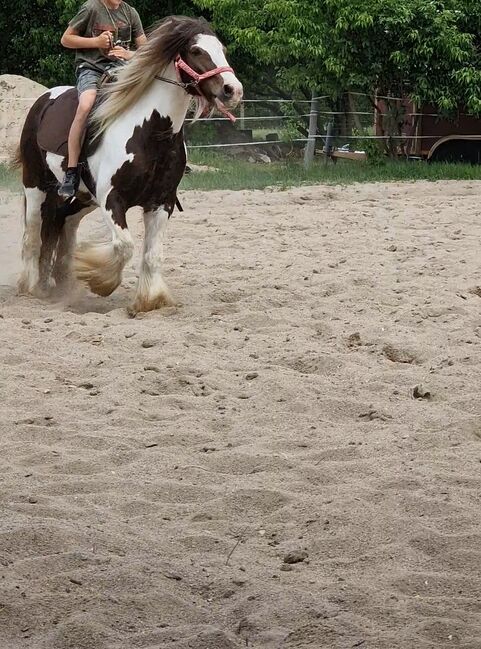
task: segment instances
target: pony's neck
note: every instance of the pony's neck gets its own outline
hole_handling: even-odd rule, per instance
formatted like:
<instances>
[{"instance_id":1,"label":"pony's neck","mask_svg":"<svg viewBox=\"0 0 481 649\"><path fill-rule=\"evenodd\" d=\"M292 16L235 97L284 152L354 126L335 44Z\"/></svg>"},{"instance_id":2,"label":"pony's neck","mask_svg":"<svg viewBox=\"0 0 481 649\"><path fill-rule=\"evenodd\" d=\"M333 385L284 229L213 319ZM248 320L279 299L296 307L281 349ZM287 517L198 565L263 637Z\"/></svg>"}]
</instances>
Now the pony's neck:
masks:
<instances>
[{"instance_id":1,"label":"pony's neck","mask_svg":"<svg viewBox=\"0 0 481 649\"><path fill-rule=\"evenodd\" d=\"M175 134L182 128L191 99L190 95L187 94L183 88L177 85L156 79L151 85L145 94L133 105L131 109L136 118L137 122L142 123L143 119L149 120L154 110L157 110L161 117L169 117L172 122L172 127ZM163 77L172 81L177 81L176 73L174 63L170 63L162 75Z\"/></svg>"}]
</instances>

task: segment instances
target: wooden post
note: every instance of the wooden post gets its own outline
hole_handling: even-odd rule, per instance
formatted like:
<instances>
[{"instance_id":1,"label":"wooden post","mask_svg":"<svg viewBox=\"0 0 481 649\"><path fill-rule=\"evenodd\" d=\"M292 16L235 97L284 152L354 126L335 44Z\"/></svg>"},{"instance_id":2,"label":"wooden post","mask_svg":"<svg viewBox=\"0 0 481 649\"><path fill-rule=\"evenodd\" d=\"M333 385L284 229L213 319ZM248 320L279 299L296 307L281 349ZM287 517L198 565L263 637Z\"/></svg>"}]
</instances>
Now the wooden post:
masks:
<instances>
[{"instance_id":1,"label":"wooden post","mask_svg":"<svg viewBox=\"0 0 481 649\"><path fill-rule=\"evenodd\" d=\"M245 129L245 105L243 101L241 101L240 108L240 129L243 130Z\"/></svg>"},{"instance_id":2,"label":"wooden post","mask_svg":"<svg viewBox=\"0 0 481 649\"><path fill-rule=\"evenodd\" d=\"M319 99L316 96L316 91L312 91L310 114L309 121L309 131L308 140L306 144L304 158L304 166L306 170L309 169L314 158L316 142L317 128L320 103Z\"/></svg>"},{"instance_id":3,"label":"wooden post","mask_svg":"<svg viewBox=\"0 0 481 649\"><path fill-rule=\"evenodd\" d=\"M325 159L324 161L326 165L330 157L332 147L333 133L333 122L329 121L326 125L326 132L325 147L324 151L325 155Z\"/></svg>"},{"instance_id":4,"label":"wooden post","mask_svg":"<svg viewBox=\"0 0 481 649\"><path fill-rule=\"evenodd\" d=\"M357 111L357 104L354 95L348 92L347 94L348 100L349 109L351 113L354 125L358 132L360 135L362 131L362 126L359 115Z\"/></svg>"}]
</instances>

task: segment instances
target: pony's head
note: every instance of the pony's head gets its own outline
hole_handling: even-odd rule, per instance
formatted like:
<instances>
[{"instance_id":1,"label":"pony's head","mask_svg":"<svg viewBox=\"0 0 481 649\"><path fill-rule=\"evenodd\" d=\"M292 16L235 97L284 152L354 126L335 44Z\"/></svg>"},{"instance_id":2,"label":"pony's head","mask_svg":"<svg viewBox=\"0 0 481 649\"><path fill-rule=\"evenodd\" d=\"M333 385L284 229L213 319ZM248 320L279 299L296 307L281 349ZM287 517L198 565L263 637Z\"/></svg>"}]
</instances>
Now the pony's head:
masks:
<instances>
[{"instance_id":1,"label":"pony's head","mask_svg":"<svg viewBox=\"0 0 481 649\"><path fill-rule=\"evenodd\" d=\"M109 125L119 115L136 101L156 79L164 77L169 65L174 64L177 76L177 81L184 85L185 89L198 103L197 115L216 107L223 112L235 107L242 98L243 88L226 59L224 47L205 20L173 15L161 21L149 34L147 43L140 48L131 61L119 71L117 80L104 88L104 100L93 113L93 121L97 135L101 134Z\"/></svg>"},{"instance_id":2,"label":"pony's head","mask_svg":"<svg viewBox=\"0 0 481 649\"><path fill-rule=\"evenodd\" d=\"M173 17L167 19L154 33L167 29L170 37L176 45L173 49L177 50L176 59L176 68L181 79L187 86L187 90L193 95L202 99L210 106L234 108L243 97L243 88L227 61L225 48L204 19L192 20L194 19Z\"/></svg>"}]
</instances>

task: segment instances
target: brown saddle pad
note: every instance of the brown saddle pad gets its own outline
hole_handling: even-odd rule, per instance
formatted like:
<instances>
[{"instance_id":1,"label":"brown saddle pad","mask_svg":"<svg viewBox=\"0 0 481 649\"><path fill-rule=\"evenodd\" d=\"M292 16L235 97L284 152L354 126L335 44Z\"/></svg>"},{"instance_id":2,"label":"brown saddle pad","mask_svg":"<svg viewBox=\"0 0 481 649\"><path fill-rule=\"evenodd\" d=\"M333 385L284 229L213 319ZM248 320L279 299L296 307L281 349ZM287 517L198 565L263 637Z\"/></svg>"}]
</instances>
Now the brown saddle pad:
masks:
<instances>
[{"instance_id":1,"label":"brown saddle pad","mask_svg":"<svg viewBox=\"0 0 481 649\"><path fill-rule=\"evenodd\" d=\"M68 150L68 134L78 106L78 94L76 88L72 88L59 95L56 99L51 99L45 107L40 119L37 135L37 141L40 148L46 151L64 156L67 156Z\"/></svg>"},{"instance_id":2,"label":"brown saddle pad","mask_svg":"<svg viewBox=\"0 0 481 649\"><path fill-rule=\"evenodd\" d=\"M68 155L68 135L78 107L78 93L76 88L71 88L54 99L52 98L45 107L39 121L39 127L37 133L37 143L42 150L67 157ZM95 194L95 185L87 166L84 166L82 172L82 178L92 194ZM183 209L178 198L176 198L176 205L179 211L183 213ZM84 158L84 148L79 158Z\"/></svg>"}]
</instances>

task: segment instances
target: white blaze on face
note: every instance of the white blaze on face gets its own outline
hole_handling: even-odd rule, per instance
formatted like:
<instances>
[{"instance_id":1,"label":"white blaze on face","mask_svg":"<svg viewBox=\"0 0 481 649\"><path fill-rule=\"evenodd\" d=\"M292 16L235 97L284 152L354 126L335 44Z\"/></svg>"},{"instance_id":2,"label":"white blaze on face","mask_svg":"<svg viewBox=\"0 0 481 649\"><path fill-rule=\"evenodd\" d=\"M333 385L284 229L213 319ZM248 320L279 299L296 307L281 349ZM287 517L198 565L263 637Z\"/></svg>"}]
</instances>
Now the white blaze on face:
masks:
<instances>
[{"instance_id":1,"label":"white blaze on face","mask_svg":"<svg viewBox=\"0 0 481 649\"><path fill-rule=\"evenodd\" d=\"M196 38L196 45L208 53L216 67L222 67L229 66L224 53L223 47L220 41L213 35L201 34ZM243 93L243 89L242 85L233 72L223 72L221 75L225 85L229 85L233 88L235 101L239 101L242 97Z\"/></svg>"}]
</instances>

